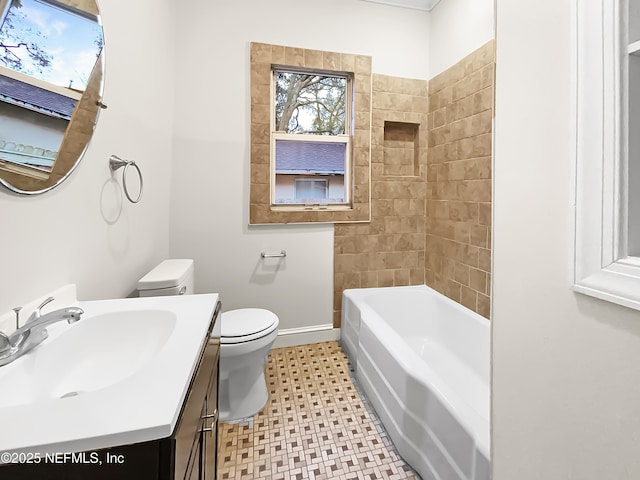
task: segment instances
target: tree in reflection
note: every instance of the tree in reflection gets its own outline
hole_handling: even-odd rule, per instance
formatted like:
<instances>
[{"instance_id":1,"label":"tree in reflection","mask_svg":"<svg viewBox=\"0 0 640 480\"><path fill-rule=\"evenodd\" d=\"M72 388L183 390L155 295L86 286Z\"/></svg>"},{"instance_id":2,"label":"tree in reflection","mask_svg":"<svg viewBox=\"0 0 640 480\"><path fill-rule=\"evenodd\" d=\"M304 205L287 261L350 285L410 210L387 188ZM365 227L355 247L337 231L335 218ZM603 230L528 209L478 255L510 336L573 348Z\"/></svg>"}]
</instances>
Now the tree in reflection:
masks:
<instances>
[{"instance_id":1,"label":"tree in reflection","mask_svg":"<svg viewBox=\"0 0 640 480\"><path fill-rule=\"evenodd\" d=\"M22 5L21 0L12 0L0 28L0 63L7 68L27 74L41 73L51 68L52 56L41 47L40 42L46 38L44 34L29 25L25 13L21 11ZM27 57L30 61L26 61Z\"/></svg>"}]
</instances>

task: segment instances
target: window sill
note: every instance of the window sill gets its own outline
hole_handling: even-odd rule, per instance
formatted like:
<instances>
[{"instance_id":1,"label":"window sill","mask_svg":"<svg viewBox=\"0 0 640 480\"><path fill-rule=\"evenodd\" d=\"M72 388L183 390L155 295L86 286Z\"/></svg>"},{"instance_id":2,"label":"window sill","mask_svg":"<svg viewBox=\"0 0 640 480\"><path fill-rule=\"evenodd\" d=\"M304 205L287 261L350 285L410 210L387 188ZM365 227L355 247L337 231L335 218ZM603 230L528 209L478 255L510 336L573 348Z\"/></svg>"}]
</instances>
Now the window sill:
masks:
<instances>
[{"instance_id":1,"label":"window sill","mask_svg":"<svg viewBox=\"0 0 640 480\"><path fill-rule=\"evenodd\" d=\"M577 292L591 296L640 311L640 259L635 257L625 259L622 259L582 279L575 283L573 288Z\"/></svg>"},{"instance_id":2,"label":"window sill","mask_svg":"<svg viewBox=\"0 0 640 480\"><path fill-rule=\"evenodd\" d=\"M354 209L349 205L285 205L271 205L271 211L278 212L293 212L316 211L348 211Z\"/></svg>"}]
</instances>

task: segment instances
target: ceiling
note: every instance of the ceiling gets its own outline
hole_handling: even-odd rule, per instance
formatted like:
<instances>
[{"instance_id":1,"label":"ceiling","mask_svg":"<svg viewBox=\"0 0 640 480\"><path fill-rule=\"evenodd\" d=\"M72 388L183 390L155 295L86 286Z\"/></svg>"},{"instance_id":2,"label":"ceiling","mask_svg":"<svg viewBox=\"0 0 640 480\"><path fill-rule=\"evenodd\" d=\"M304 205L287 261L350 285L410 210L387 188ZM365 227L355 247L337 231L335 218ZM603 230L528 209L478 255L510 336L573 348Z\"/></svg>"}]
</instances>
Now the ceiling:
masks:
<instances>
[{"instance_id":1,"label":"ceiling","mask_svg":"<svg viewBox=\"0 0 640 480\"><path fill-rule=\"evenodd\" d=\"M362 0L366 1L400 7L410 8L419 10L430 11L438 4L440 0Z\"/></svg>"}]
</instances>

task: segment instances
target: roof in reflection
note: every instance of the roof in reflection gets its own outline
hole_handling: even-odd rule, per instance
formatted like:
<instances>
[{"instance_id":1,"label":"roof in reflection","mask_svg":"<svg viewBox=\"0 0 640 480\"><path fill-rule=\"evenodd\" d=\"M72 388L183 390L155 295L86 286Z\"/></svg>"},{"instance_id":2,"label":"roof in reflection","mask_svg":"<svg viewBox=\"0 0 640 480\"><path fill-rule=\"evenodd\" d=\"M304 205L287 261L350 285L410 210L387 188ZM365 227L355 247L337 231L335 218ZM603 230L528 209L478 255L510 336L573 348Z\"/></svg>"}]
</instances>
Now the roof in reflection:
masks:
<instances>
[{"instance_id":1,"label":"roof in reflection","mask_svg":"<svg viewBox=\"0 0 640 480\"><path fill-rule=\"evenodd\" d=\"M70 120L76 105L77 100L65 96L13 78L2 75L0 75L0 101L23 107L32 110L54 117Z\"/></svg>"}]
</instances>

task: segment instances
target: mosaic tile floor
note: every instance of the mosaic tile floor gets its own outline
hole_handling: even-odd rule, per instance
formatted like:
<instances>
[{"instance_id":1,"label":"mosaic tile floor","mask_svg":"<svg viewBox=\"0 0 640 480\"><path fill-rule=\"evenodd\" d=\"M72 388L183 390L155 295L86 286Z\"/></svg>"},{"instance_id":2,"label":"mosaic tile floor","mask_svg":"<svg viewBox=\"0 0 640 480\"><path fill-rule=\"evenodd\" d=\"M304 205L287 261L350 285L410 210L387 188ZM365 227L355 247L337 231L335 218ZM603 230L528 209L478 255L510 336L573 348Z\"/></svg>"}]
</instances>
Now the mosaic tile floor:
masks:
<instances>
[{"instance_id":1,"label":"mosaic tile floor","mask_svg":"<svg viewBox=\"0 0 640 480\"><path fill-rule=\"evenodd\" d=\"M272 350L266 368L266 376L271 395L264 408L254 417L253 426L219 423L218 480L282 479L350 479L421 479L396 452L391 442L375 414L360 394L349 373L348 360L335 341Z\"/></svg>"}]
</instances>

